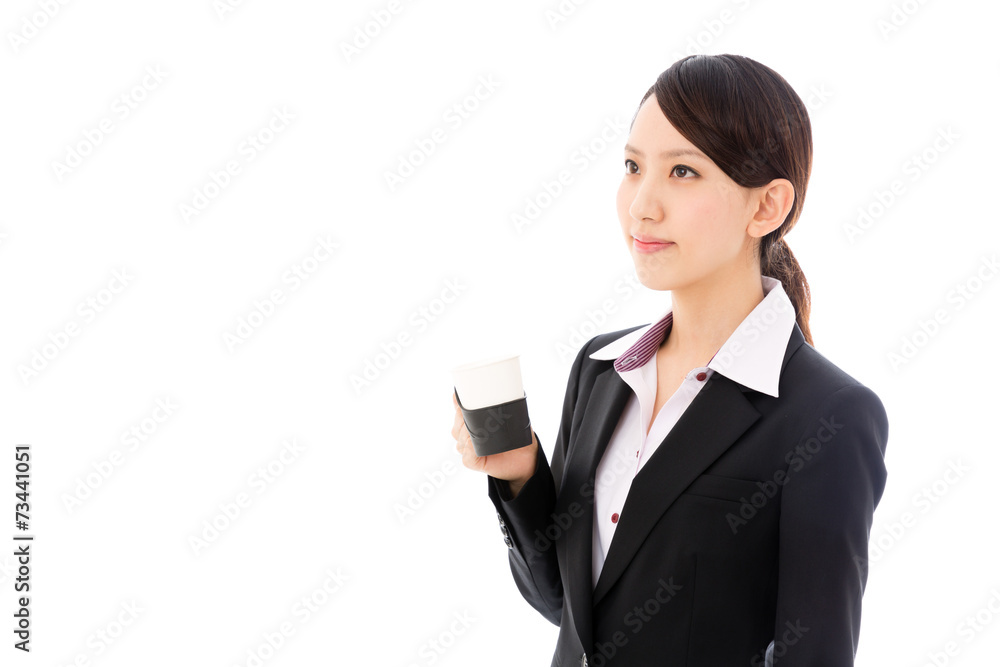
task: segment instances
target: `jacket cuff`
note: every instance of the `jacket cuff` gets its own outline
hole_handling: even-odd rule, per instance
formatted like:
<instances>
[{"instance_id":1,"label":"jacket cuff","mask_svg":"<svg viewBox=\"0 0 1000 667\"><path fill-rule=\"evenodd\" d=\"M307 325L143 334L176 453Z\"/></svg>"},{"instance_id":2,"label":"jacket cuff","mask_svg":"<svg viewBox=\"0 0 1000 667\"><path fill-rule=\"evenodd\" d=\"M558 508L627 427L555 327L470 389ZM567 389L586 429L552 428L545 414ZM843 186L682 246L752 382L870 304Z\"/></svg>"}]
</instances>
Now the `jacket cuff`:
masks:
<instances>
[{"instance_id":1,"label":"jacket cuff","mask_svg":"<svg viewBox=\"0 0 1000 667\"><path fill-rule=\"evenodd\" d=\"M537 530L544 530L548 518L555 504L555 489L550 469L542 447L538 445L535 472L526 482L515 498L511 499L509 481L488 476L488 493L495 506L502 526L509 530L505 537L509 534L518 547L530 542ZM508 544L508 548L515 548L513 544Z\"/></svg>"}]
</instances>

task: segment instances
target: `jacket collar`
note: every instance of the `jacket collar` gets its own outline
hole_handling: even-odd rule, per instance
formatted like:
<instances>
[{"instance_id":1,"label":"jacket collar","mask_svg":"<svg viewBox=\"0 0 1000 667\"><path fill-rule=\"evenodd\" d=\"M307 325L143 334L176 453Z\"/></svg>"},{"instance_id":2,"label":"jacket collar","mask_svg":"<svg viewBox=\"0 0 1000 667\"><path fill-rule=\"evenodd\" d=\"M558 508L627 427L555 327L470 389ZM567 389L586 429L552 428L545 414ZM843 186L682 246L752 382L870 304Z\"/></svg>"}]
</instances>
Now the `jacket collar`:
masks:
<instances>
[{"instance_id":1,"label":"jacket collar","mask_svg":"<svg viewBox=\"0 0 1000 667\"><path fill-rule=\"evenodd\" d=\"M790 333L796 321L794 307L778 279L762 275L762 285L765 295L763 300L753 309L719 349L706 366L747 388L777 397L779 376ZM615 360L614 367L620 374L645 365L672 328L672 305L657 321L625 334L589 355L592 360Z\"/></svg>"}]
</instances>

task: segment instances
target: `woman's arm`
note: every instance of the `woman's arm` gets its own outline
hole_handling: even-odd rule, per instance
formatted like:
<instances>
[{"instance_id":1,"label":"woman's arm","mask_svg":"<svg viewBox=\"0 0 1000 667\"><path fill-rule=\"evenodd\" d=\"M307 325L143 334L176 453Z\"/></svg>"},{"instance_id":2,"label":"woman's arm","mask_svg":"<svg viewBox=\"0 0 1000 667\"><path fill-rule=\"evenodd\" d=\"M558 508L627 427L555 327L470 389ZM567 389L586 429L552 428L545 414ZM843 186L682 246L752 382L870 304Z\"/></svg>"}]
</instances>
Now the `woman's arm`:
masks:
<instances>
[{"instance_id":1,"label":"woman's arm","mask_svg":"<svg viewBox=\"0 0 1000 667\"><path fill-rule=\"evenodd\" d=\"M787 456L787 481L781 493L777 605L775 627L775 664L791 667L822 666L852 667L859 639L863 591L867 582L868 544L874 511L882 495L886 480L884 461L889 425L883 405L875 393L860 383L840 388L828 397L806 426L795 448Z\"/></svg>"},{"instance_id":2,"label":"woman's arm","mask_svg":"<svg viewBox=\"0 0 1000 667\"><path fill-rule=\"evenodd\" d=\"M552 514L563 472L576 404L581 367L590 343L583 345L571 368L564 400L560 424L554 447L551 468L541 445L538 446L535 472L513 496L506 481L488 476L489 495L496 508L502 531L508 544L510 566L517 587L527 602L553 623L559 626L561 619L563 590L554 541L545 536L546 530L552 523Z\"/></svg>"}]
</instances>

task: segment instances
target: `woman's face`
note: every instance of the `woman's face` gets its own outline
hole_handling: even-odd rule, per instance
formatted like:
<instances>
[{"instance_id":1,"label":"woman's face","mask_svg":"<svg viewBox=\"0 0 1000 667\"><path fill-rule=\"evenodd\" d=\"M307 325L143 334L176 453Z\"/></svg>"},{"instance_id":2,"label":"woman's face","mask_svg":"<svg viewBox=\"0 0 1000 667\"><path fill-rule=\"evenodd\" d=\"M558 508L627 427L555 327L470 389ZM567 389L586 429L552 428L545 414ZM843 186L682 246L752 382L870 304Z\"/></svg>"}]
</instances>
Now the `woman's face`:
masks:
<instances>
[{"instance_id":1,"label":"woman's face","mask_svg":"<svg viewBox=\"0 0 1000 667\"><path fill-rule=\"evenodd\" d=\"M752 246L754 239L746 233L756 208L750 190L739 186L671 125L660 109L653 94L640 107L626 143L624 173L617 197L617 209L626 243L632 255L640 282L654 290L674 290L708 279L726 280L728 273L742 271L753 261ZM670 241L645 247L642 240Z\"/></svg>"}]
</instances>

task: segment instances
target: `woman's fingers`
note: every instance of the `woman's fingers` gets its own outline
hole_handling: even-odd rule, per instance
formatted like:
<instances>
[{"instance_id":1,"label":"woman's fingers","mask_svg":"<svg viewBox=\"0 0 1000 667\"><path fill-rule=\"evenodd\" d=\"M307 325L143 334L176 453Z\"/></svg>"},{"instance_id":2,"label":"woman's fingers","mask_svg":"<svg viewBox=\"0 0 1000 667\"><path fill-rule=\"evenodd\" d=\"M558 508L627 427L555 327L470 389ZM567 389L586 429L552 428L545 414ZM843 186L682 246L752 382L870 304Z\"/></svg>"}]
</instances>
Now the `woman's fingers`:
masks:
<instances>
[{"instance_id":1,"label":"woman's fingers","mask_svg":"<svg viewBox=\"0 0 1000 667\"><path fill-rule=\"evenodd\" d=\"M462 457L463 466L475 470L482 470L485 459L477 455L474 447L471 442L471 438L466 425L455 393L453 391L452 398L456 411L452 434L456 441L456 450Z\"/></svg>"},{"instance_id":2,"label":"woman's fingers","mask_svg":"<svg viewBox=\"0 0 1000 667\"><path fill-rule=\"evenodd\" d=\"M464 419L455 393L453 392L452 397L455 408L455 417L452 432L453 438L459 441L461 440L461 434L462 430L465 426Z\"/></svg>"},{"instance_id":3,"label":"woman's fingers","mask_svg":"<svg viewBox=\"0 0 1000 667\"><path fill-rule=\"evenodd\" d=\"M485 461L485 457L480 457L475 453L475 449L467 435L466 435L462 452L462 460L463 466L473 470L482 471Z\"/></svg>"},{"instance_id":4,"label":"woman's fingers","mask_svg":"<svg viewBox=\"0 0 1000 667\"><path fill-rule=\"evenodd\" d=\"M471 452L473 461L476 458L474 450L471 444L471 438L464 420L461 410L454 392L452 396L456 411L454 424L452 430L452 435L456 442L456 451L462 455L463 465L467 466L470 461L468 456Z\"/></svg>"}]
</instances>

